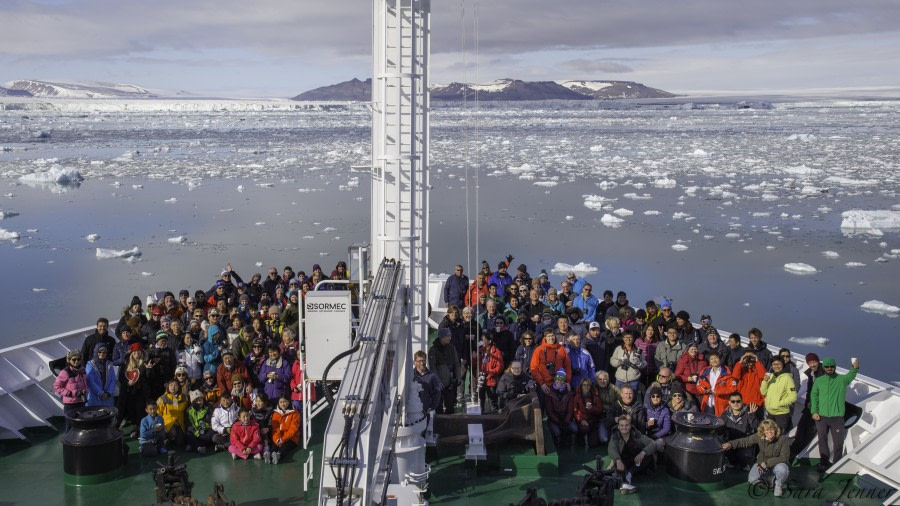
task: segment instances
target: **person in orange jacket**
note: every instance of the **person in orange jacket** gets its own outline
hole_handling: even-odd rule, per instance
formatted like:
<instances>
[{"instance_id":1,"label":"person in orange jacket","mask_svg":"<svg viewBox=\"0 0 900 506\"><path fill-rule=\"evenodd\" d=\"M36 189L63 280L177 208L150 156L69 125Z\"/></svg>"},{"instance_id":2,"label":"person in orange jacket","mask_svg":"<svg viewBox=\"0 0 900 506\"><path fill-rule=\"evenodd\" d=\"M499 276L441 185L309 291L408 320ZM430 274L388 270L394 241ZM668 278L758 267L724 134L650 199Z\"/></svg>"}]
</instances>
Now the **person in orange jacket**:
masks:
<instances>
[{"instance_id":1,"label":"person in orange jacket","mask_svg":"<svg viewBox=\"0 0 900 506\"><path fill-rule=\"evenodd\" d=\"M700 408L702 413L711 413L718 417L729 407L729 397L736 389L728 367L721 364L721 359L717 351L711 351L707 357L709 366L702 371L698 379L697 387L701 395Z\"/></svg>"},{"instance_id":2,"label":"person in orange jacket","mask_svg":"<svg viewBox=\"0 0 900 506\"><path fill-rule=\"evenodd\" d=\"M298 411L293 409L291 400L287 396L283 396L279 398L277 407L273 413L271 422L272 450L270 458L272 464L277 464L284 454L299 445L300 429L300 415Z\"/></svg>"},{"instance_id":3,"label":"person in orange jacket","mask_svg":"<svg viewBox=\"0 0 900 506\"><path fill-rule=\"evenodd\" d=\"M737 391L741 392L743 402L750 407L758 419L762 419L763 413L763 409L753 410L753 406L762 406L765 398L760 391L760 387L766 372L765 368L757 358L753 351L747 349L741 358L740 362L736 363L732 371L733 383Z\"/></svg>"},{"instance_id":4,"label":"person in orange jacket","mask_svg":"<svg viewBox=\"0 0 900 506\"><path fill-rule=\"evenodd\" d=\"M531 374L538 386L537 391L541 407L545 409L545 398L550 393L556 371L565 370L569 383L572 377L571 366L565 347L558 343L556 335L553 328L546 328L543 332L544 341L533 351L530 367Z\"/></svg>"}]
</instances>

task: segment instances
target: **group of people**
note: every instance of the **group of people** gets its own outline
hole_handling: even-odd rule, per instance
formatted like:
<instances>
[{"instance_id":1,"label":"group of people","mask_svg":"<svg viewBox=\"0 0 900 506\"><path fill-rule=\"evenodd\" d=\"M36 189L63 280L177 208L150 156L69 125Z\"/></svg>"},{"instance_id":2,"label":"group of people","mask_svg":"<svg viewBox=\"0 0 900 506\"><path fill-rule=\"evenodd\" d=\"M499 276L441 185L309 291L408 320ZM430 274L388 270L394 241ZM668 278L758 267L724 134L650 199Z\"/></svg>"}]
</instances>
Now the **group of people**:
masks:
<instances>
[{"instance_id":1,"label":"group of people","mask_svg":"<svg viewBox=\"0 0 900 506\"><path fill-rule=\"evenodd\" d=\"M138 296L133 297L114 326L105 318L98 318L95 331L86 337L81 348L70 350L54 384L67 415L84 406L117 406L119 427L131 426L129 437L138 441L141 455L154 456L174 446L201 453L227 449L235 459L263 459L274 464L299 443L303 400L316 401L314 388L305 400L303 373L299 358L303 344L297 338L304 294L325 278L319 265L314 265L309 279L303 271L296 273L288 266L280 272L271 266L265 279L257 273L245 284L229 263L209 290L197 290L192 297L188 290L163 293L161 298L148 297L146 307ZM349 280L346 262L339 262L328 280ZM333 289L348 289L347 284L335 284ZM71 427L67 416L66 430Z\"/></svg>"},{"instance_id":2,"label":"group of people","mask_svg":"<svg viewBox=\"0 0 900 506\"><path fill-rule=\"evenodd\" d=\"M736 333L722 339L708 314L695 326L686 310L675 311L670 300L649 301L635 311L624 292L605 291L601 300L593 294L592 284L570 271L558 290L550 285L545 270L533 279L523 263L510 275L511 255L493 271L486 261L471 283L459 264L444 284L443 299L448 309L428 354L429 369L423 365L416 378L431 378L428 404L439 413L454 413L454 406L476 398L484 411L502 409L509 400L535 389L555 444L609 445L609 455L621 477L623 493L634 492L632 477L653 466L654 456L665 448L666 440L676 429L671 417L679 412L699 412L724 419L727 432L726 454L728 465L749 471L750 482L774 474L774 495L781 495L789 463L811 440L814 428L819 437L820 471L843 454L844 391L858 371L858 360L847 375L835 375L835 360L807 353L807 402L796 407L801 374L786 347L772 355L759 328L749 329L747 346ZM797 408L802 409L795 442L787 439Z\"/></svg>"}]
</instances>

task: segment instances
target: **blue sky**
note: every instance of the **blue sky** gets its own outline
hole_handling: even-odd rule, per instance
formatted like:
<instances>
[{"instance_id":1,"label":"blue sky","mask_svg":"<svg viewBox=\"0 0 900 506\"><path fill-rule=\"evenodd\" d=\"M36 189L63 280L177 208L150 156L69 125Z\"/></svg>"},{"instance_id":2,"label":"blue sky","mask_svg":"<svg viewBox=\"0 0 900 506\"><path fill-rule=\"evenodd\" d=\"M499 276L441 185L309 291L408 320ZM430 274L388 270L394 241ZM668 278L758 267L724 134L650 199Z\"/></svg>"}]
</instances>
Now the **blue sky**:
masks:
<instances>
[{"instance_id":1,"label":"blue sky","mask_svg":"<svg viewBox=\"0 0 900 506\"><path fill-rule=\"evenodd\" d=\"M757 0L741 3L710 0L572 0L551 3L544 0L444 1L433 1L432 32L432 82L484 82L507 77L531 80L584 79L630 80L670 91L771 92L851 88L900 88L900 9L896 0ZM0 4L0 83L23 78L50 80L93 80L136 84L150 88L219 96L291 96L311 88L370 75L371 5L369 1L307 2L292 0L191 0L3 0ZM474 52L476 24L478 53Z\"/></svg>"}]
</instances>

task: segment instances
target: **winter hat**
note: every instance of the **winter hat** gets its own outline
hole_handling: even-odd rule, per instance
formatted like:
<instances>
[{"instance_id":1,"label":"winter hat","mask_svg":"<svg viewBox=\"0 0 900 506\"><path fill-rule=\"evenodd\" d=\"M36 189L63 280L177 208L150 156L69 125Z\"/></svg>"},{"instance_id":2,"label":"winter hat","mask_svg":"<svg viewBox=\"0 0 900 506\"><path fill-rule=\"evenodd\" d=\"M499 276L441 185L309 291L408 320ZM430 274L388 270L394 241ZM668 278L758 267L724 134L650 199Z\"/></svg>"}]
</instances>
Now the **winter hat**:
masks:
<instances>
[{"instance_id":1,"label":"winter hat","mask_svg":"<svg viewBox=\"0 0 900 506\"><path fill-rule=\"evenodd\" d=\"M159 330L155 335L155 340L158 341L162 339L168 339L168 337L169 337L167 332L163 330Z\"/></svg>"},{"instance_id":2,"label":"winter hat","mask_svg":"<svg viewBox=\"0 0 900 506\"><path fill-rule=\"evenodd\" d=\"M196 319L192 319L189 321L189 325L191 325L195 323L199 324L201 323L200 320Z\"/></svg>"},{"instance_id":3,"label":"winter hat","mask_svg":"<svg viewBox=\"0 0 900 506\"><path fill-rule=\"evenodd\" d=\"M214 378L214 375L212 371L208 370L207 370L203 372L203 378Z\"/></svg>"},{"instance_id":4,"label":"winter hat","mask_svg":"<svg viewBox=\"0 0 900 506\"><path fill-rule=\"evenodd\" d=\"M612 291L607 289L603 292L603 296L609 295L611 297L613 296L613 292Z\"/></svg>"},{"instance_id":5,"label":"winter hat","mask_svg":"<svg viewBox=\"0 0 900 506\"><path fill-rule=\"evenodd\" d=\"M539 277L541 278L548 279L548 273L547 275L546 271L542 270L540 273Z\"/></svg>"},{"instance_id":6,"label":"winter hat","mask_svg":"<svg viewBox=\"0 0 900 506\"><path fill-rule=\"evenodd\" d=\"M643 309L638 309L635 313L635 318L639 318L643 319L646 318L646 311Z\"/></svg>"},{"instance_id":7,"label":"winter hat","mask_svg":"<svg viewBox=\"0 0 900 506\"><path fill-rule=\"evenodd\" d=\"M821 365L824 367L836 367L836 363L835 359L830 357L826 357L821 361Z\"/></svg>"},{"instance_id":8,"label":"winter hat","mask_svg":"<svg viewBox=\"0 0 900 506\"><path fill-rule=\"evenodd\" d=\"M189 394L189 398L192 403L196 400L201 399L202 401L203 397L203 394L198 390L191 390Z\"/></svg>"},{"instance_id":9,"label":"winter hat","mask_svg":"<svg viewBox=\"0 0 900 506\"><path fill-rule=\"evenodd\" d=\"M683 397L685 397L685 391L683 387L682 387L680 383L674 383L676 384L672 387L671 394L673 397L675 394L679 394Z\"/></svg>"},{"instance_id":10,"label":"winter hat","mask_svg":"<svg viewBox=\"0 0 900 506\"><path fill-rule=\"evenodd\" d=\"M619 291L617 294L617 298L620 297L627 297L627 295L625 291Z\"/></svg>"},{"instance_id":11,"label":"winter hat","mask_svg":"<svg viewBox=\"0 0 900 506\"><path fill-rule=\"evenodd\" d=\"M161 308L157 306L152 310L152 314L157 315L163 315L164 313L165 312Z\"/></svg>"},{"instance_id":12,"label":"winter hat","mask_svg":"<svg viewBox=\"0 0 900 506\"><path fill-rule=\"evenodd\" d=\"M321 270L321 268L319 264L314 264L312 269L313 271L320 270Z\"/></svg>"},{"instance_id":13,"label":"winter hat","mask_svg":"<svg viewBox=\"0 0 900 506\"><path fill-rule=\"evenodd\" d=\"M231 349L227 348L226 349L222 351L221 355L224 357L226 355L230 355L234 356L234 352Z\"/></svg>"},{"instance_id":14,"label":"winter hat","mask_svg":"<svg viewBox=\"0 0 900 506\"><path fill-rule=\"evenodd\" d=\"M559 378L566 379L566 372L564 368L561 368L557 370L555 374L554 379Z\"/></svg>"},{"instance_id":15,"label":"winter hat","mask_svg":"<svg viewBox=\"0 0 900 506\"><path fill-rule=\"evenodd\" d=\"M524 273L527 272L527 268L525 264L520 264L517 268L517 270Z\"/></svg>"},{"instance_id":16,"label":"winter hat","mask_svg":"<svg viewBox=\"0 0 900 506\"><path fill-rule=\"evenodd\" d=\"M146 305L148 306L157 304L157 300L155 296L151 294L147 296L146 301Z\"/></svg>"},{"instance_id":17,"label":"winter hat","mask_svg":"<svg viewBox=\"0 0 900 506\"><path fill-rule=\"evenodd\" d=\"M136 305L141 306L142 304L140 298L137 296L133 296L133 297L131 300L129 307Z\"/></svg>"},{"instance_id":18,"label":"winter hat","mask_svg":"<svg viewBox=\"0 0 900 506\"><path fill-rule=\"evenodd\" d=\"M498 269L503 269L507 267L506 263L502 261L498 263Z\"/></svg>"},{"instance_id":19,"label":"winter hat","mask_svg":"<svg viewBox=\"0 0 900 506\"><path fill-rule=\"evenodd\" d=\"M682 319L686 321L690 320L690 316L688 312L683 310L680 311L676 313L676 318L678 318Z\"/></svg>"},{"instance_id":20,"label":"winter hat","mask_svg":"<svg viewBox=\"0 0 900 506\"><path fill-rule=\"evenodd\" d=\"M482 268L488 268L489 270L489 265L487 261L485 260L483 260L481 264Z\"/></svg>"},{"instance_id":21,"label":"winter hat","mask_svg":"<svg viewBox=\"0 0 900 506\"><path fill-rule=\"evenodd\" d=\"M179 297L183 296L187 296L186 297L190 295L190 293L187 289L183 289L179 291Z\"/></svg>"},{"instance_id":22,"label":"winter hat","mask_svg":"<svg viewBox=\"0 0 900 506\"><path fill-rule=\"evenodd\" d=\"M441 328L438 332L438 338L441 338L452 335L452 333L450 329L445 327L446 328Z\"/></svg>"},{"instance_id":23,"label":"winter hat","mask_svg":"<svg viewBox=\"0 0 900 506\"><path fill-rule=\"evenodd\" d=\"M245 301L249 302L249 295L247 294L242 294L239 299L240 302L244 302Z\"/></svg>"},{"instance_id":24,"label":"winter hat","mask_svg":"<svg viewBox=\"0 0 900 506\"><path fill-rule=\"evenodd\" d=\"M671 309L672 308L671 303L668 299L664 299L660 306L660 308L667 308Z\"/></svg>"},{"instance_id":25,"label":"winter hat","mask_svg":"<svg viewBox=\"0 0 900 506\"><path fill-rule=\"evenodd\" d=\"M129 353L137 351L143 351L141 344L137 343L133 343L129 348Z\"/></svg>"},{"instance_id":26,"label":"winter hat","mask_svg":"<svg viewBox=\"0 0 900 506\"><path fill-rule=\"evenodd\" d=\"M654 395L662 395L662 391L660 387L651 387L647 392L647 397L648 399Z\"/></svg>"},{"instance_id":27,"label":"winter hat","mask_svg":"<svg viewBox=\"0 0 900 506\"><path fill-rule=\"evenodd\" d=\"M230 275L230 271L226 269L223 269L220 274L220 277L227 275Z\"/></svg>"},{"instance_id":28,"label":"winter hat","mask_svg":"<svg viewBox=\"0 0 900 506\"><path fill-rule=\"evenodd\" d=\"M183 364L179 364L175 369L175 374L182 373L187 373L187 369L185 365Z\"/></svg>"},{"instance_id":29,"label":"winter hat","mask_svg":"<svg viewBox=\"0 0 900 506\"><path fill-rule=\"evenodd\" d=\"M808 363L812 361L816 361L819 362L820 360L817 354L812 352L811 352L807 354L806 353L805 359L806 363Z\"/></svg>"},{"instance_id":30,"label":"winter hat","mask_svg":"<svg viewBox=\"0 0 900 506\"><path fill-rule=\"evenodd\" d=\"M132 334L133 333L133 329L130 326L126 325L119 331L120 336L121 335L127 332L128 334Z\"/></svg>"},{"instance_id":31,"label":"winter hat","mask_svg":"<svg viewBox=\"0 0 900 506\"><path fill-rule=\"evenodd\" d=\"M168 316L162 316L160 320L160 325L163 327L168 327L170 322L171 322L171 318Z\"/></svg>"}]
</instances>

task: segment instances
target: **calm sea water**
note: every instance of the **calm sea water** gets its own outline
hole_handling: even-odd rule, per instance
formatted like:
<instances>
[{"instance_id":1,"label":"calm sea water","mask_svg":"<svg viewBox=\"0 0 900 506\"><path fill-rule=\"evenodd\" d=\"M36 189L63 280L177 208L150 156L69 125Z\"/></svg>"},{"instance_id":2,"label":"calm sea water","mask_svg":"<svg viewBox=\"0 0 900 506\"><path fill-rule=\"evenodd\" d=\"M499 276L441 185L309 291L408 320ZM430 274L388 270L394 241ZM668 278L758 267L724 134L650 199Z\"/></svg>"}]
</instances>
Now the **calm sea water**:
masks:
<instances>
[{"instance_id":1,"label":"calm sea water","mask_svg":"<svg viewBox=\"0 0 900 506\"><path fill-rule=\"evenodd\" d=\"M900 108L894 103L781 103L771 110L740 110L728 104L697 109L652 106L620 111L570 104L488 105L477 115L459 108L438 108L433 115L431 272L448 272L459 261L471 272L483 258L494 264L510 252L534 274L557 263L589 263L599 270L588 277L596 289L626 290L633 305L665 296L695 319L707 312L719 328L744 334L753 325L762 329L767 342L786 344L794 351L836 356L841 364L858 355L864 372L888 381L897 379L891 355L882 352L900 330L900 319L860 310L861 303L874 299L900 306L900 259L890 251L900 247L897 231L885 231L882 236L842 234L840 212L852 209L890 209L897 203ZM349 243L368 240L368 178L348 167L367 163L369 118L364 109L323 112L169 111L98 113L81 111L0 111L0 168L0 210L20 215L0 221L0 228L22 234L19 242L0 241L4 285L0 291L1 347L92 324L98 315L115 316L132 296L164 289L208 289L228 261L245 278L272 265L307 270L316 262L328 270L346 255ZM79 187L31 186L19 183L19 176L58 165L78 169L86 179ZM143 253L137 262L96 258L96 248L129 249L136 245ZM801 276L784 271L784 263L809 263L819 272ZM789 338L826 337L831 343L825 347L787 342ZM606 199L608 208L596 210L584 206L585 197ZM615 229L600 222L605 213L623 219ZM49 142L35 142L32 135L40 129L52 133ZM101 236L95 244L84 239L90 233ZM168 242L181 235L185 243Z\"/></svg>"}]
</instances>

